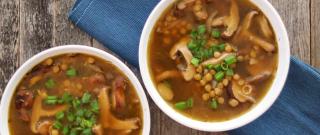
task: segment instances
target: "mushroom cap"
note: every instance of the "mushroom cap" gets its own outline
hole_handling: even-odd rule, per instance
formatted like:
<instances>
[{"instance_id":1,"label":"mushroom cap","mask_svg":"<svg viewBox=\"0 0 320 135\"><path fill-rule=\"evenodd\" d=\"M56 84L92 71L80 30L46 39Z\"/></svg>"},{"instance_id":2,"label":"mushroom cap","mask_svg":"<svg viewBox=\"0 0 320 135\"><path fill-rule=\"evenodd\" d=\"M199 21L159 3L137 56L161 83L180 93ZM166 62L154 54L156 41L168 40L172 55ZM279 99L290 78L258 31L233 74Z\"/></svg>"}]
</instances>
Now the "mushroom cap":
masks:
<instances>
[{"instance_id":1,"label":"mushroom cap","mask_svg":"<svg viewBox=\"0 0 320 135\"><path fill-rule=\"evenodd\" d=\"M223 37L227 38L231 37L238 28L240 22L239 9L236 0L231 0L231 4L230 9L229 16L225 16L219 17L213 20L211 24L214 27L221 26L225 26L226 28L226 29L222 34Z\"/></svg>"},{"instance_id":2,"label":"mushroom cap","mask_svg":"<svg viewBox=\"0 0 320 135\"><path fill-rule=\"evenodd\" d=\"M222 34L223 37L231 37L236 30L237 30L240 20L239 11L238 6L235 0L231 0L231 4L230 11L229 15L225 21L227 28Z\"/></svg>"},{"instance_id":3,"label":"mushroom cap","mask_svg":"<svg viewBox=\"0 0 320 135\"><path fill-rule=\"evenodd\" d=\"M100 112L99 120L102 125L103 128L108 128L116 130L130 130L137 129L138 127L137 123L139 122L139 118L133 118L129 120L121 120L117 118L112 114L110 109L111 107L109 98L108 94L109 89L107 87L101 88L98 97Z\"/></svg>"},{"instance_id":4,"label":"mushroom cap","mask_svg":"<svg viewBox=\"0 0 320 135\"><path fill-rule=\"evenodd\" d=\"M252 23L253 17L256 15L258 15L258 12L256 11L251 11L245 16L241 26L240 27L235 37L237 37L243 39L245 38L252 43L257 45L261 47L266 51L269 52L273 52L275 50L275 46L272 44L255 35L251 32L250 33L249 29Z\"/></svg>"},{"instance_id":5,"label":"mushroom cap","mask_svg":"<svg viewBox=\"0 0 320 135\"><path fill-rule=\"evenodd\" d=\"M242 86L238 85L239 84L235 81L233 81L228 85L227 89L229 94L240 102L244 103L245 102L249 101L254 103L255 101L255 100L252 95L253 94L247 95L242 92Z\"/></svg>"},{"instance_id":6,"label":"mushroom cap","mask_svg":"<svg viewBox=\"0 0 320 135\"><path fill-rule=\"evenodd\" d=\"M183 38L177 43L172 47L169 53L170 57L174 60L178 58L179 53L182 54L183 62L186 62L183 64L186 64L186 68L182 70L181 71L181 72L183 76L186 81L190 81L193 77L195 73L195 69L192 65L191 62L191 58L192 60L193 56L189 49L188 49L187 45L190 39L186 37L184 38Z\"/></svg>"}]
</instances>

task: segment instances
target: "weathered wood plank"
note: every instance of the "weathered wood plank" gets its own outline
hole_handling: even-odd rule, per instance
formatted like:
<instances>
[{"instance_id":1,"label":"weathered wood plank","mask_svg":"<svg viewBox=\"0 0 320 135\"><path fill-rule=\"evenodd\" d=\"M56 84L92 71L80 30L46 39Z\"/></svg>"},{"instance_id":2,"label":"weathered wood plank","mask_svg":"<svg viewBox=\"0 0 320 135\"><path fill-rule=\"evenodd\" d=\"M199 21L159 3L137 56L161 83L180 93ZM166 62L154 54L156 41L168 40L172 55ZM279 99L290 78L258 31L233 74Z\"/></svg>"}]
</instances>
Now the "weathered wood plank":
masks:
<instances>
[{"instance_id":1,"label":"weathered wood plank","mask_svg":"<svg viewBox=\"0 0 320 135\"><path fill-rule=\"evenodd\" d=\"M0 71L0 99L7 83L12 75L16 69L18 65L18 52L17 52L19 45L19 41L18 37L19 31L18 29L19 25L19 0L1 0L0 3L0 17L1 15L0 22Z\"/></svg>"},{"instance_id":2,"label":"weathered wood plank","mask_svg":"<svg viewBox=\"0 0 320 135\"><path fill-rule=\"evenodd\" d=\"M320 68L320 33L320 25L319 27L320 21L320 10L319 5L320 7L320 1L318 0L311 0L311 5L310 9L311 17L311 61L312 59L311 64L315 67Z\"/></svg>"},{"instance_id":3,"label":"weathered wood plank","mask_svg":"<svg viewBox=\"0 0 320 135\"><path fill-rule=\"evenodd\" d=\"M53 29L52 15L49 13L50 11L49 3L53 2L50 0L21 0L20 3L20 65L24 62L29 58L39 52L48 48L52 46L52 27Z\"/></svg>"},{"instance_id":4,"label":"weathered wood plank","mask_svg":"<svg viewBox=\"0 0 320 135\"><path fill-rule=\"evenodd\" d=\"M290 40L291 50L292 55L297 57L309 64L310 64L311 60L310 59L310 44L311 46L310 39L310 17L309 10L310 0L269 0L272 4L278 11L284 22L286 26Z\"/></svg>"},{"instance_id":5,"label":"weathered wood plank","mask_svg":"<svg viewBox=\"0 0 320 135\"><path fill-rule=\"evenodd\" d=\"M50 9L49 12L52 16L53 27L52 32L52 41L53 46L63 45L72 44L79 44L91 46L91 37L89 37L86 33L81 31L79 28L74 26L68 19L68 15L73 5L75 0L69 0L65 1L59 0L53 0L53 2L48 4Z\"/></svg>"}]
</instances>

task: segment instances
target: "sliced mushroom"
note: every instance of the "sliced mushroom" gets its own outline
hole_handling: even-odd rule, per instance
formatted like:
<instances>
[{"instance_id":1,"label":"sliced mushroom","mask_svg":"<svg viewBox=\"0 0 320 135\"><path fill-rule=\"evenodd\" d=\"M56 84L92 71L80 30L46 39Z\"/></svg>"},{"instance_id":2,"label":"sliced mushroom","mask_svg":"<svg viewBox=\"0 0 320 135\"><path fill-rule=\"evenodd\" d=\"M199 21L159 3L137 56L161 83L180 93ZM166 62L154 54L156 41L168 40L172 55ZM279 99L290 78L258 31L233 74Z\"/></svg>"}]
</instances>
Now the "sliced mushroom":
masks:
<instances>
[{"instance_id":1,"label":"sliced mushroom","mask_svg":"<svg viewBox=\"0 0 320 135\"><path fill-rule=\"evenodd\" d=\"M237 29L240 21L239 11L238 6L236 2L236 0L231 0L231 4L230 9L229 16L219 17L213 20L211 25L214 27L221 26L225 26L226 28L226 29L222 34L223 37L227 38L232 36Z\"/></svg>"},{"instance_id":2,"label":"sliced mushroom","mask_svg":"<svg viewBox=\"0 0 320 135\"><path fill-rule=\"evenodd\" d=\"M196 16L198 20L206 20L208 18L208 14L206 9L202 2L202 0L196 0L196 1L193 7L193 12L195 16Z\"/></svg>"},{"instance_id":3,"label":"sliced mushroom","mask_svg":"<svg viewBox=\"0 0 320 135\"><path fill-rule=\"evenodd\" d=\"M232 55L236 55L233 53L224 53L218 58L211 58L201 63L201 65L209 65L210 64L215 65L220 63L227 57Z\"/></svg>"},{"instance_id":4,"label":"sliced mushroom","mask_svg":"<svg viewBox=\"0 0 320 135\"><path fill-rule=\"evenodd\" d=\"M215 11L211 13L208 18L206 22L206 26L208 31L211 31L211 25L213 24L211 24L214 18L218 13L219 12Z\"/></svg>"},{"instance_id":5,"label":"sliced mushroom","mask_svg":"<svg viewBox=\"0 0 320 135\"><path fill-rule=\"evenodd\" d=\"M254 44L255 44L261 47L266 51L269 52L273 52L275 50L275 46L272 44L255 35L249 31L250 25L251 27L252 20L255 15L258 15L258 12L256 11L250 11L245 17L243 21L242 25L239 30L237 34L239 38L244 39L246 39Z\"/></svg>"},{"instance_id":6,"label":"sliced mushroom","mask_svg":"<svg viewBox=\"0 0 320 135\"><path fill-rule=\"evenodd\" d=\"M160 82L167 79L172 78L180 77L182 75L176 70L169 70L165 71L156 76L156 78L155 78L157 82Z\"/></svg>"},{"instance_id":7,"label":"sliced mushroom","mask_svg":"<svg viewBox=\"0 0 320 135\"><path fill-rule=\"evenodd\" d=\"M39 132L37 128L37 124L40 118L43 117L48 117L53 116L57 113L65 110L69 108L68 107L67 105L61 105L57 106L50 110L46 110L43 108L42 107L42 102L47 96L47 94L43 91L39 91L39 93L35 98L34 104L33 105L31 117L30 126L32 132L37 133Z\"/></svg>"},{"instance_id":8,"label":"sliced mushroom","mask_svg":"<svg viewBox=\"0 0 320 135\"><path fill-rule=\"evenodd\" d=\"M100 117L100 122L103 128L108 128L116 130L133 130L138 128L138 126L139 118L134 118L127 120L121 120L117 118L112 114L110 109L111 109L109 97L108 98L109 89L107 88L102 88L99 93L98 98L98 100L100 111L99 115L100 113L99 119Z\"/></svg>"},{"instance_id":9,"label":"sliced mushroom","mask_svg":"<svg viewBox=\"0 0 320 135\"><path fill-rule=\"evenodd\" d=\"M251 93L250 94L246 93L247 94L243 93L242 88L242 86L238 85L239 84L235 81L232 81L228 86L228 93L233 97L238 100L238 101L243 103L249 101L253 103L257 102L256 101L253 97Z\"/></svg>"},{"instance_id":10,"label":"sliced mushroom","mask_svg":"<svg viewBox=\"0 0 320 135\"><path fill-rule=\"evenodd\" d=\"M47 120L46 120L42 122L38 125L37 129L39 133L39 134L44 135L48 135L49 133L50 127L52 124L52 122Z\"/></svg>"},{"instance_id":11,"label":"sliced mushroom","mask_svg":"<svg viewBox=\"0 0 320 135\"><path fill-rule=\"evenodd\" d=\"M170 57L174 60L178 59L180 54L182 59L180 64L186 65L182 68L184 69L180 69L181 72L183 76L186 81L190 81L193 77L195 73L195 69L194 66L191 65L192 54L188 48L187 45L189 41L189 38L182 38L181 40L172 47L169 53L170 53Z\"/></svg>"},{"instance_id":12,"label":"sliced mushroom","mask_svg":"<svg viewBox=\"0 0 320 135\"><path fill-rule=\"evenodd\" d=\"M262 32L265 37L269 39L272 38L273 34L273 33L269 25L268 21L264 15L260 15L259 17L258 15L258 21Z\"/></svg>"},{"instance_id":13,"label":"sliced mushroom","mask_svg":"<svg viewBox=\"0 0 320 135\"><path fill-rule=\"evenodd\" d=\"M17 94L15 98L15 106L18 111L19 115L19 119L20 119L27 122L30 121L30 117L28 113L28 109L29 111L32 107L34 101L33 98L33 93L29 90L24 89L20 89L17 93Z\"/></svg>"},{"instance_id":14,"label":"sliced mushroom","mask_svg":"<svg viewBox=\"0 0 320 135\"><path fill-rule=\"evenodd\" d=\"M168 101L171 101L173 99L174 95L172 90L169 84L168 84L164 82L161 83L160 82L157 86L157 89L162 98L163 98Z\"/></svg>"},{"instance_id":15,"label":"sliced mushroom","mask_svg":"<svg viewBox=\"0 0 320 135\"><path fill-rule=\"evenodd\" d=\"M187 4L195 2L197 0L182 0L177 4L177 8L180 10L182 10L186 8L187 6Z\"/></svg>"},{"instance_id":16,"label":"sliced mushroom","mask_svg":"<svg viewBox=\"0 0 320 135\"><path fill-rule=\"evenodd\" d=\"M112 104L114 109L120 109L126 106L125 94L126 86L126 82L125 78L121 77L123 76L120 76L116 77L114 81L112 83L112 102L113 100Z\"/></svg>"},{"instance_id":17,"label":"sliced mushroom","mask_svg":"<svg viewBox=\"0 0 320 135\"><path fill-rule=\"evenodd\" d=\"M251 83L259 82L263 81L267 79L271 76L272 73L269 71L265 71L261 73L254 76L249 76L251 77L246 78L246 82Z\"/></svg>"}]
</instances>

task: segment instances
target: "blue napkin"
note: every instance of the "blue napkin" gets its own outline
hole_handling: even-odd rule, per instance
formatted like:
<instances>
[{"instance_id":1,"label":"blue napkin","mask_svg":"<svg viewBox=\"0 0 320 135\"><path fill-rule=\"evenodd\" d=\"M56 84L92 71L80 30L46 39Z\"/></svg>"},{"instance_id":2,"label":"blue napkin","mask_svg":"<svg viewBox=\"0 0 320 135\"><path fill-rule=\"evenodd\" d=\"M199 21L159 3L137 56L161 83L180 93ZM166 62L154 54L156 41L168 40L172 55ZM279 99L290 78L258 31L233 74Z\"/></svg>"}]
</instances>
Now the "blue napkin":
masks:
<instances>
[{"instance_id":1,"label":"blue napkin","mask_svg":"<svg viewBox=\"0 0 320 135\"><path fill-rule=\"evenodd\" d=\"M315 69L294 58L291 58L291 65L287 82L279 98L271 108L262 116L250 124L241 128L228 132L231 134L256 135L261 134L269 135L290 134L290 135L295 134L299 135L304 134L320 134L320 73ZM138 66L138 48L140 35L144 24L149 14L153 8L159 1L157 0L77 0L72 10L71 10L69 18L77 26L102 43L108 48L113 51L133 65Z\"/></svg>"}]
</instances>

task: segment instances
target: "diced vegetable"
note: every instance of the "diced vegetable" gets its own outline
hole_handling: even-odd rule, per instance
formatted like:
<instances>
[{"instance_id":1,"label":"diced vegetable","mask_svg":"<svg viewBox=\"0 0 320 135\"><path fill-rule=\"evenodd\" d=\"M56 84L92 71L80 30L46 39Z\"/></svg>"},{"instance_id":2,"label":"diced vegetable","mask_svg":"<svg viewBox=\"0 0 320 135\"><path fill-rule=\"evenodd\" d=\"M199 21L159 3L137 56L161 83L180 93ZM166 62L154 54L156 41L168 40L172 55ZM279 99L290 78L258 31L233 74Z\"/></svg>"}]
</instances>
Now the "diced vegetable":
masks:
<instances>
[{"instance_id":1,"label":"diced vegetable","mask_svg":"<svg viewBox=\"0 0 320 135\"><path fill-rule=\"evenodd\" d=\"M222 70L221 64L218 64L214 66L215 71L217 71L217 72Z\"/></svg>"},{"instance_id":2,"label":"diced vegetable","mask_svg":"<svg viewBox=\"0 0 320 135\"><path fill-rule=\"evenodd\" d=\"M75 115L74 114L70 112L70 113L67 114L67 119L69 122L73 122L75 119Z\"/></svg>"},{"instance_id":3,"label":"diced vegetable","mask_svg":"<svg viewBox=\"0 0 320 135\"><path fill-rule=\"evenodd\" d=\"M81 99L82 103L89 103L91 96L91 94L87 92L85 93L84 93Z\"/></svg>"},{"instance_id":4,"label":"diced vegetable","mask_svg":"<svg viewBox=\"0 0 320 135\"><path fill-rule=\"evenodd\" d=\"M45 98L45 103L49 105L53 105L57 104L58 100L59 99L55 96L47 96L46 100Z\"/></svg>"},{"instance_id":5,"label":"diced vegetable","mask_svg":"<svg viewBox=\"0 0 320 135\"><path fill-rule=\"evenodd\" d=\"M209 70L214 68L214 65L210 64L206 65L206 68L209 69Z\"/></svg>"},{"instance_id":6,"label":"diced vegetable","mask_svg":"<svg viewBox=\"0 0 320 135\"><path fill-rule=\"evenodd\" d=\"M184 101L180 102L179 102L175 104L175 108L180 110L184 110L187 109L187 103Z\"/></svg>"},{"instance_id":7,"label":"diced vegetable","mask_svg":"<svg viewBox=\"0 0 320 135\"><path fill-rule=\"evenodd\" d=\"M92 135L92 133L91 128L87 128L83 130L81 134L82 135Z\"/></svg>"},{"instance_id":8,"label":"diced vegetable","mask_svg":"<svg viewBox=\"0 0 320 135\"><path fill-rule=\"evenodd\" d=\"M199 25L197 31L199 34L204 34L206 31L206 26L204 25Z\"/></svg>"},{"instance_id":9,"label":"diced vegetable","mask_svg":"<svg viewBox=\"0 0 320 135\"><path fill-rule=\"evenodd\" d=\"M188 43L188 48L191 50L197 48L197 44L192 40L192 41Z\"/></svg>"},{"instance_id":10,"label":"diced vegetable","mask_svg":"<svg viewBox=\"0 0 320 135\"><path fill-rule=\"evenodd\" d=\"M56 119L60 120L64 118L64 112L58 112L55 116Z\"/></svg>"},{"instance_id":11,"label":"diced vegetable","mask_svg":"<svg viewBox=\"0 0 320 135\"><path fill-rule=\"evenodd\" d=\"M221 32L217 29L213 29L211 33L211 36L215 38L220 38L221 34Z\"/></svg>"},{"instance_id":12,"label":"diced vegetable","mask_svg":"<svg viewBox=\"0 0 320 135\"><path fill-rule=\"evenodd\" d=\"M217 81L221 81L224 77L225 73L223 71L219 71L219 72L215 74L215 78Z\"/></svg>"},{"instance_id":13,"label":"diced vegetable","mask_svg":"<svg viewBox=\"0 0 320 135\"><path fill-rule=\"evenodd\" d=\"M72 101L72 105L74 108L78 108L80 106L81 102L79 99L75 99Z\"/></svg>"},{"instance_id":14,"label":"diced vegetable","mask_svg":"<svg viewBox=\"0 0 320 135\"><path fill-rule=\"evenodd\" d=\"M64 103L68 103L72 101L72 96L68 93L64 93L62 97L62 99Z\"/></svg>"},{"instance_id":15,"label":"diced vegetable","mask_svg":"<svg viewBox=\"0 0 320 135\"><path fill-rule=\"evenodd\" d=\"M57 121L56 120L53 124L53 128L57 129L61 129L63 126L61 122Z\"/></svg>"},{"instance_id":16,"label":"diced vegetable","mask_svg":"<svg viewBox=\"0 0 320 135\"><path fill-rule=\"evenodd\" d=\"M229 65L225 64L227 63L222 63L221 66L222 70L226 71L227 70L229 69Z\"/></svg>"},{"instance_id":17,"label":"diced vegetable","mask_svg":"<svg viewBox=\"0 0 320 135\"><path fill-rule=\"evenodd\" d=\"M45 87L49 89L52 89L55 85L55 81L52 79L48 79L45 83Z\"/></svg>"},{"instance_id":18,"label":"diced vegetable","mask_svg":"<svg viewBox=\"0 0 320 135\"><path fill-rule=\"evenodd\" d=\"M90 103L91 111L92 111L96 113L100 112L99 111L99 105L97 100L95 100Z\"/></svg>"},{"instance_id":19,"label":"diced vegetable","mask_svg":"<svg viewBox=\"0 0 320 135\"><path fill-rule=\"evenodd\" d=\"M69 127L68 126L64 126L62 130L62 134L65 135L67 135L69 132Z\"/></svg>"},{"instance_id":20,"label":"diced vegetable","mask_svg":"<svg viewBox=\"0 0 320 135\"><path fill-rule=\"evenodd\" d=\"M83 109L79 109L77 110L75 115L79 117L83 117L84 115L84 110Z\"/></svg>"},{"instance_id":21,"label":"diced vegetable","mask_svg":"<svg viewBox=\"0 0 320 135\"><path fill-rule=\"evenodd\" d=\"M228 65L230 65L236 63L237 60L235 55L231 55L227 57L224 59L224 62Z\"/></svg>"},{"instance_id":22,"label":"diced vegetable","mask_svg":"<svg viewBox=\"0 0 320 135\"><path fill-rule=\"evenodd\" d=\"M198 66L200 62L201 61L197 58L193 58L192 57L191 62L194 66Z\"/></svg>"},{"instance_id":23,"label":"diced vegetable","mask_svg":"<svg viewBox=\"0 0 320 135\"><path fill-rule=\"evenodd\" d=\"M175 107L180 110L184 110L190 108L194 107L193 106L193 100L194 99L190 98L186 101L182 101L175 104Z\"/></svg>"},{"instance_id":24,"label":"diced vegetable","mask_svg":"<svg viewBox=\"0 0 320 135\"><path fill-rule=\"evenodd\" d=\"M234 73L233 69L230 69L226 70L226 75L229 76L233 76L234 74Z\"/></svg>"},{"instance_id":25,"label":"diced vegetable","mask_svg":"<svg viewBox=\"0 0 320 135\"><path fill-rule=\"evenodd\" d=\"M70 77L73 77L77 75L77 73L76 69L72 68L71 68L66 71L66 75Z\"/></svg>"},{"instance_id":26,"label":"diced vegetable","mask_svg":"<svg viewBox=\"0 0 320 135\"><path fill-rule=\"evenodd\" d=\"M221 44L219 45L218 46L218 50L220 51L224 51L225 49L226 44L225 46L225 44Z\"/></svg>"},{"instance_id":27,"label":"diced vegetable","mask_svg":"<svg viewBox=\"0 0 320 135\"><path fill-rule=\"evenodd\" d=\"M187 103L187 107L189 108L193 107L193 100L194 99L190 98L186 101Z\"/></svg>"},{"instance_id":28,"label":"diced vegetable","mask_svg":"<svg viewBox=\"0 0 320 135\"><path fill-rule=\"evenodd\" d=\"M219 108L218 107L218 104L216 100L215 99L211 99L213 100L210 102L210 108L215 109Z\"/></svg>"}]
</instances>

